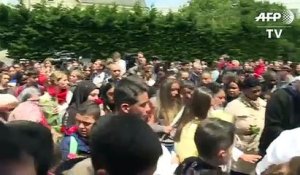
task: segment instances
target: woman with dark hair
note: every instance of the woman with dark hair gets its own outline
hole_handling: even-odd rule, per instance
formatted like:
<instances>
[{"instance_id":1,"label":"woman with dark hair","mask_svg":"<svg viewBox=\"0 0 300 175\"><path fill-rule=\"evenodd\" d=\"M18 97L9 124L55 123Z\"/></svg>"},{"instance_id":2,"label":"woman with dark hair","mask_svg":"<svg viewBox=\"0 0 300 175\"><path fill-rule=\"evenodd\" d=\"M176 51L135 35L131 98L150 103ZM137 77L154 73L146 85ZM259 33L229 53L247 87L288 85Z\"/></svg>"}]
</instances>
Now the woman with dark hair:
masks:
<instances>
[{"instance_id":1,"label":"woman with dark hair","mask_svg":"<svg viewBox=\"0 0 300 175\"><path fill-rule=\"evenodd\" d=\"M191 99L193 92L194 91L196 87L195 85L192 81L186 80L184 81L183 82L183 86L182 90L181 94L182 92L183 103L185 104Z\"/></svg>"},{"instance_id":2,"label":"woman with dark hair","mask_svg":"<svg viewBox=\"0 0 300 175\"><path fill-rule=\"evenodd\" d=\"M198 156L198 152L195 145L194 141L194 137L196 129L201 120L203 120L207 118L208 112L211 107L211 96L201 88L200 88L193 90L193 94L191 98L186 104L184 108L183 112L177 124L177 130L174 138L175 144L175 150L179 158L180 162L181 162L186 158L193 156Z\"/></svg>"},{"instance_id":3,"label":"woman with dark hair","mask_svg":"<svg viewBox=\"0 0 300 175\"><path fill-rule=\"evenodd\" d=\"M226 95L226 102L228 103L239 97L239 96L241 93L239 85L240 83L239 78L234 74L228 74L223 77L224 88Z\"/></svg>"},{"instance_id":4,"label":"woman with dark hair","mask_svg":"<svg viewBox=\"0 0 300 175\"><path fill-rule=\"evenodd\" d=\"M113 112L115 109L113 94L114 95L115 84L113 83L108 83L104 85L101 88L100 98L103 99L104 103L103 109L105 113L105 114Z\"/></svg>"},{"instance_id":5,"label":"woman with dark hair","mask_svg":"<svg viewBox=\"0 0 300 175\"><path fill-rule=\"evenodd\" d=\"M84 81L79 82L76 87L73 93L73 95L66 112L63 118L63 126L69 127L74 125L75 123L75 117L78 107L86 101L88 100L91 101L96 101L98 98L99 94L99 90L96 85L92 83L93 82L86 80L82 80Z\"/></svg>"},{"instance_id":6,"label":"woman with dark hair","mask_svg":"<svg viewBox=\"0 0 300 175\"><path fill-rule=\"evenodd\" d=\"M85 80L90 80L92 74L92 70L91 70L90 66L84 66L83 69Z\"/></svg>"},{"instance_id":7,"label":"woman with dark hair","mask_svg":"<svg viewBox=\"0 0 300 175\"><path fill-rule=\"evenodd\" d=\"M260 81L256 78L252 76L247 77L241 85L242 93L240 97L232 101L226 106L225 111L229 113L234 116L235 125L237 129L237 136L238 140L236 144L236 147L245 153L257 155L259 150L258 149L259 141L264 126L265 116L266 102L260 98L261 92L261 88ZM232 167L233 175L248 175L254 173L255 167L256 162L250 163L239 160L236 162L234 162Z\"/></svg>"},{"instance_id":8,"label":"woman with dark hair","mask_svg":"<svg viewBox=\"0 0 300 175\"><path fill-rule=\"evenodd\" d=\"M219 109L223 109L224 107L225 102L226 104L226 95L224 90L221 85L220 85L216 83L211 83L206 86L211 92L212 94L212 108L215 110Z\"/></svg>"}]
</instances>

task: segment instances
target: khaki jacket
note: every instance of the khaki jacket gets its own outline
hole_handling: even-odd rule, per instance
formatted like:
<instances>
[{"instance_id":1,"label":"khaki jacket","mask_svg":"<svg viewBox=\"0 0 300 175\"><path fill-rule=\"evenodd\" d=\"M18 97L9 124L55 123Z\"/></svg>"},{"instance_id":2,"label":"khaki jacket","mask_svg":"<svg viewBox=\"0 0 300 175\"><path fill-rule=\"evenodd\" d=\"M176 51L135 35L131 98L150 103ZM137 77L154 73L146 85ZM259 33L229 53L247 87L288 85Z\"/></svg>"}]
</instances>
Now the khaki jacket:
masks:
<instances>
[{"instance_id":1,"label":"khaki jacket","mask_svg":"<svg viewBox=\"0 0 300 175\"><path fill-rule=\"evenodd\" d=\"M242 151L247 154L258 154L258 150L259 140L261 136L264 126L265 118L266 102L260 98L256 101L259 105L259 109L255 109L249 105L244 103L241 98L232 101L226 106L225 111L233 115L234 117L234 123L236 127L237 131L237 141L235 146ZM240 160L236 162L233 161L232 170L238 172L248 174L253 174L255 169L256 164L247 163ZM258 129L255 133L249 135L249 131L251 131L251 125Z\"/></svg>"}]
</instances>

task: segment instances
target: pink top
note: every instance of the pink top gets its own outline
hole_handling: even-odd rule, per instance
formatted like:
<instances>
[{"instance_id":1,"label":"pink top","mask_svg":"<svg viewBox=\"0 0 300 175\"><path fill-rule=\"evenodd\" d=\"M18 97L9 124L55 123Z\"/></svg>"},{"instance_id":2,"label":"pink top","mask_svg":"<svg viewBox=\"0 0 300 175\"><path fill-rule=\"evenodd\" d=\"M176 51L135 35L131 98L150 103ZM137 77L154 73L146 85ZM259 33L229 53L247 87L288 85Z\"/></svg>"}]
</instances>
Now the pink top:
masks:
<instances>
[{"instance_id":1,"label":"pink top","mask_svg":"<svg viewBox=\"0 0 300 175\"><path fill-rule=\"evenodd\" d=\"M29 101L25 101L27 102L20 103L11 113L8 119L8 122L16 120L24 120L31 121L39 123L43 121L43 117L44 117L43 113L39 107L36 103Z\"/></svg>"}]
</instances>

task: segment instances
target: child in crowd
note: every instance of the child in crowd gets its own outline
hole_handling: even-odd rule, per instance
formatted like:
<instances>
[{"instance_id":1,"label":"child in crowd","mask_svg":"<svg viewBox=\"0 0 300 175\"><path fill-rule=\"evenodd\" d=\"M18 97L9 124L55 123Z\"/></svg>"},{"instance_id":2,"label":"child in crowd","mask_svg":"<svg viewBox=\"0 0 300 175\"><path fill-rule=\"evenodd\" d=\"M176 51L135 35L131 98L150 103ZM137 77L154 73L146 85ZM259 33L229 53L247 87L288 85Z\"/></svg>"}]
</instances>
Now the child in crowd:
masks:
<instances>
[{"instance_id":1,"label":"child in crowd","mask_svg":"<svg viewBox=\"0 0 300 175\"><path fill-rule=\"evenodd\" d=\"M94 174L103 175L168 175L165 173L154 173L159 158L162 154L162 148L157 136L147 124L142 120L140 116L132 114L117 114L115 115L107 116L100 119L93 128L91 136L91 148L92 152L91 157L91 161L96 172L98 172ZM77 174L83 174L82 172Z\"/></svg>"},{"instance_id":2,"label":"child in crowd","mask_svg":"<svg viewBox=\"0 0 300 175\"><path fill-rule=\"evenodd\" d=\"M175 175L195 175L193 174L202 175L211 175L230 174L222 170L221 166L227 166L230 162L234 140L235 129L234 125L228 122L217 119L210 118L206 119L199 124L196 131L194 139L198 152L202 152L200 157L191 157L184 160L175 171Z\"/></svg>"},{"instance_id":3,"label":"child in crowd","mask_svg":"<svg viewBox=\"0 0 300 175\"><path fill-rule=\"evenodd\" d=\"M84 156L88 156L90 153L90 148L88 142L88 137L89 139L91 129L95 122L99 119L100 115L100 109L98 105L96 103L87 101L89 102L87 102L83 103L78 109L76 116L76 125L77 129L72 133L69 133L65 135L61 143L61 148L63 160L72 159Z\"/></svg>"}]
</instances>

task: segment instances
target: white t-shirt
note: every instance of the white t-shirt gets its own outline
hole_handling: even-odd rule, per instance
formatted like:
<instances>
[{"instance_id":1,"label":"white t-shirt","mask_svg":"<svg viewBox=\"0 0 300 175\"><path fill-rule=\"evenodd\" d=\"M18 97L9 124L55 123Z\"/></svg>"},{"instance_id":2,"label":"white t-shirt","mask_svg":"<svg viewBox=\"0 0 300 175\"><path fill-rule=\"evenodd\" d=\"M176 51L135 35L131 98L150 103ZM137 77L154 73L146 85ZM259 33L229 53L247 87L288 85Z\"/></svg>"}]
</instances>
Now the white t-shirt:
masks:
<instances>
[{"instance_id":1,"label":"white t-shirt","mask_svg":"<svg viewBox=\"0 0 300 175\"><path fill-rule=\"evenodd\" d=\"M105 81L105 72L101 72L101 73L96 75L93 79L94 80L92 80L94 84L98 87L101 87L102 85Z\"/></svg>"},{"instance_id":2,"label":"white t-shirt","mask_svg":"<svg viewBox=\"0 0 300 175\"><path fill-rule=\"evenodd\" d=\"M282 132L270 145L267 149L266 154L261 161L257 164L256 171L257 175L259 175L269 168L268 167L272 165L276 165L284 163L289 162L293 157L300 156L300 141L299 137L300 133L300 128L295 128L297 129L287 130Z\"/></svg>"},{"instance_id":3,"label":"white t-shirt","mask_svg":"<svg viewBox=\"0 0 300 175\"><path fill-rule=\"evenodd\" d=\"M158 160L156 170L153 175L173 175L178 165L179 164L172 164L172 157L175 156L175 153L170 153L168 149L165 146L161 145L162 147L162 154Z\"/></svg>"}]
</instances>

